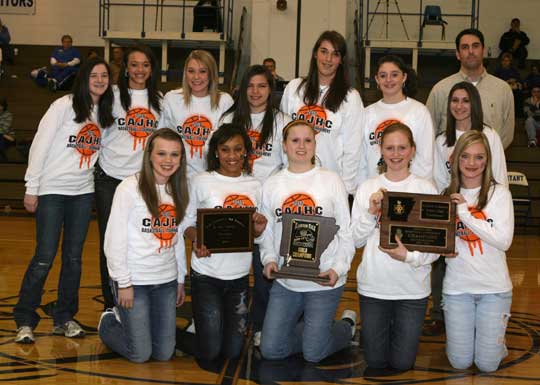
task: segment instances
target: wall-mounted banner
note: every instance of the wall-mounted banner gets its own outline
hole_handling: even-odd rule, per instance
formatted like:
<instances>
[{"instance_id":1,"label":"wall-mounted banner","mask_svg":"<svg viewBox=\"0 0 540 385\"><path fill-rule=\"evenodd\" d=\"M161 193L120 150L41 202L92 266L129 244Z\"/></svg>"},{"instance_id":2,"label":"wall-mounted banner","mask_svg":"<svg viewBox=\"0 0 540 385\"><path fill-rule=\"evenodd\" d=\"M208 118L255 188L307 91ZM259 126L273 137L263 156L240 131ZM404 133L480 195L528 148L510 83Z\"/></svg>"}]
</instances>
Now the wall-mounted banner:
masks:
<instances>
[{"instance_id":1,"label":"wall-mounted banner","mask_svg":"<svg viewBox=\"0 0 540 385\"><path fill-rule=\"evenodd\" d=\"M0 0L0 14L19 14L34 15L36 11L36 0Z\"/></svg>"}]
</instances>

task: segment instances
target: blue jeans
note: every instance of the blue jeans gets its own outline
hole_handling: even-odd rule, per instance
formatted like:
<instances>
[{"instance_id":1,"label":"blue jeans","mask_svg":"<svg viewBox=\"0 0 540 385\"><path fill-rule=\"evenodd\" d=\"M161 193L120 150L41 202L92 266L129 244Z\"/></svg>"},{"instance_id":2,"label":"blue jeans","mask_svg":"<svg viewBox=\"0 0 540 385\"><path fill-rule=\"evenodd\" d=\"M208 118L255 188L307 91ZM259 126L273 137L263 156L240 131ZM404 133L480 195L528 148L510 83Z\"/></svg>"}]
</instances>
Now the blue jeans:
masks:
<instances>
[{"instance_id":1,"label":"blue jeans","mask_svg":"<svg viewBox=\"0 0 540 385\"><path fill-rule=\"evenodd\" d=\"M162 284L134 286L134 301L132 309L128 309L118 306L121 322L118 322L113 314L107 315L102 319L98 332L102 342L112 350L131 361L139 363L146 362L151 358L161 361L169 360L174 352L176 341L176 300L178 283L174 281Z\"/></svg>"},{"instance_id":2,"label":"blue jeans","mask_svg":"<svg viewBox=\"0 0 540 385\"><path fill-rule=\"evenodd\" d=\"M385 368L389 367L400 370L409 370L414 366L423 324L428 298L407 300L386 300L360 295L360 302L361 320L365 359L368 366L374 368Z\"/></svg>"},{"instance_id":3,"label":"blue jeans","mask_svg":"<svg viewBox=\"0 0 540 385\"><path fill-rule=\"evenodd\" d=\"M479 370L485 372L491 372L496 370L502 360L507 354L504 337L510 313L512 298L512 291L494 294L479 294L443 295L443 307L445 315L447 343L446 350L448 358L452 366L457 369L465 369L471 367L473 360Z\"/></svg>"},{"instance_id":4,"label":"blue jeans","mask_svg":"<svg viewBox=\"0 0 540 385\"><path fill-rule=\"evenodd\" d=\"M540 128L540 121L535 120L533 117L528 117L525 121L525 127L529 141L534 140L536 140L537 134L537 130L539 130Z\"/></svg>"},{"instance_id":5,"label":"blue jeans","mask_svg":"<svg viewBox=\"0 0 540 385\"><path fill-rule=\"evenodd\" d=\"M255 245L253 253L252 264L254 282L252 300L252 314L253 332L258 332L262 331L263 324L269 299L269 295L273 281L266 278L263 274L263 266L260 257L260 250L258 245Z\"/></svg>"},{"instance_id":6,"label":"blue jeans","mask_svg":"<svg viewBox=\"0 0 540 385\"><path fill-rule=\"evenodd\" d=\"M83 246L88 230L93 200L93 193L72 196L52 194L39 196L36 214L36 246L35 253L25 273L19 293L19 299L13 311L14 316L17 327L28 326L35 328L39 322L40 318L36 311L41 301L43 288L54 261L63 227L64 233L62 244L62 263L58 288L58 297L53 314L54 324L59 325L73 319L78 310L78 293L80 285Z\"/></svg>"},{"instance_id":7,"label":"blue jeans","mask_svg":"<svg viewBox=\"0 0 540 385\"><path fill-rule=\"evenodd\" d=\"M198 359L207 360L215 360L220 354L225 358L236 358L240 355L247 329L248 316L249 275L233 280L223 280L200 274L191 268L191 286L192 308L196 331L196 339L197 345L195 354Z\"/></svg>"},{"instance_id":8,"label":"blue jeans","mask_svg":"<svg viewBox=\"0 0 540 385\"><path fill-rule=\"evenodd\" d=\"M106 256L104 250L104 239L108 220L110 215L114 194L118 185L122 182L121 181L107 175L97 164L94 173L96 209L99 230L100 248L100 266L101 286L105 309L114 307L114 299L111 291L110 280L107 265Z\"/></svg>"},{"instance_id":9,"label":"blue jeans","mask_svg":"<svg viewBox=\"0 0 540 385\"><path fill-rule=\"evenodd\" d=\"M348 346L352 337L351 326L347 321L341 320L334 322L335 313L343 291L344 286L329 290L323 290L311 292L296 292L287 289L275 281L270 292L270 297L261 337L261 352L264 358L274 360L282 359L294 354L302 352L305 360L312 362L318 362L330 355ZM303 320L299 320L303 314Z\"/></svg>"}]
</instances>

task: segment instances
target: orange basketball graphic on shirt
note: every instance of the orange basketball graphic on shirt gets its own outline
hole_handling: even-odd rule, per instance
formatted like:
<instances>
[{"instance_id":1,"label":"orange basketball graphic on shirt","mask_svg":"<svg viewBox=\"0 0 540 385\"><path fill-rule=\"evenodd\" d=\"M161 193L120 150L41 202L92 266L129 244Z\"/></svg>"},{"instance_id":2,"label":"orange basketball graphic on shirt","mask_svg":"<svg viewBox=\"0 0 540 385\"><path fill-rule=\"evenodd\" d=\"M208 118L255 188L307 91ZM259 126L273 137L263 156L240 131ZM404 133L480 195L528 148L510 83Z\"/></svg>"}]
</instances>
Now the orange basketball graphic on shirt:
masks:
<instances>
[{"instance_id":1,"label":"orange basketball graphic on shirt","mask_svg":"<svg viewBox=\"0 0 540 385\"><path fill-rule=\"evenodd\" d=\"M223 208L240 208L253 207L255 206L252 201L248 196L239 194L231 194L225 198L223 205Z\"/></svg>"},{"instance_id":2,"label":"orange basketball graphic on shirt","mask_svg":"<svg viewBox=\"0 0 540 385\"><path fill-rule=\"evenodd\" d=\"M462 239L467 242L470 250L471 256L474 256L474 250L477 245L482 255L483 253L483 247L482 242L478 236L474 233L456 216L456 223L458 224L458 228L455 233ZM486 215L480 210L474 207L468 207L469 211L473 217L483 220L487 220Z\"/></svg>"},{"instance_id":3,"label":"orange basketball graphic on shirt","mask_svg":"<svg viewBox=\"0 0 540 385\"><path fill-rule=\"evenodd\" d=\"M159 218L152 218L152 232L154 236L160 240L160 247L158 251L160 252L163 247L167 248L171 247L172 241L177 232L176 213L175 206L168 204L161 204L158 208Z\"/></svg>"},{"instance_id":4,"label":"orange basketball graphic on shirt","mask_svg":"<svg viewBox=\"0 0 540 385\"><path fill-rule=\"evenodd\" d=\"M261 157L263 154L263 148L258 145L260 140L261 135L260 132L253 130L248 130L248 132L247 133L251 141L252 145L252 152L249 156L248 159L250 163L251 166L253 166L253 162L257 159Z\"/></svg>"},{"instance_id":5,"label":"orange basketball graphic on shirt","mask_svg":"<svg viewBox=\"0 0 540 385\"><path fill-rule=\"evenodd\" d=\"M89 168L92 155L94 155L100 148L101 137L101 133L99 128L96 124L92 123L88 123L81 128L76 137L76 143L75 148L81 155L80 163L78 168L82 168L83 162L86 162L87 167Z\"/></svg>"},{"instance_id":6,"label":"orange basketball graphic on shirt","mask_svg":"<svg viewBox=\"0 0 540 385\"><path fill-rule=\"evenodd\" d=\"M377 144L381 145L381 139L385 129L389 126L396 123L402 123L398 120L394 119L388 119L378 124L374 132L374 138Z\"/></svg>"},{"instance_id":7,"label":"orange basketball graphic on shirt","mask_svg":"<svg viewBox=\"0 0 540 385\"><path fill-rule=\"evenodd\" d=\"M326 123L327 117L326 110L322 107L318 105L305 105L300 108L297 113L297 119L306 121L310 126L314 128L316 134L319 134L320 131L326 127Z\"/></svg>"},{"instance_id":8,"label":"orange basketball graphic on shirt","mask_svg":"<svg viewBox=\"0 0 540 385\"><path fill-rule=\"evenodd\" d=\"M141 143L143 150L145 146L146 138L152 134L156 125L156 119L153 113L148 108L138 107L129 110L126 116L126 129L134 138L133 150L136 150L137 144Z\"/></svg>"},{"instance_id":9,"label":"orange basketball graphic on shirt","mask_svg":"<svg viewBox=\"0 0 540 385\"><path fill-rule=\"evenodd\" d=\"M303 193L297 193L292 195L285 199L282 205L282 212L285 213L297 214L306 215L314 215L315 213L316 204L312 197L307 194Z\"/></svg>"},{"instance_id":10,"label":"orange basketball graphic on shirt","mask_svg":"<svg viewBox=\"0 0 540 385\"><path fill-rule=\"evenodd\" d=\"M212 130L212 123L208 118L202 115L194 115L187 118L182 125L182 129L181 136L185 142L190 146L190 157L193 158L195 152L199 153L201 159L203 156L203 148Z\"/></svg>"}]
</instances>

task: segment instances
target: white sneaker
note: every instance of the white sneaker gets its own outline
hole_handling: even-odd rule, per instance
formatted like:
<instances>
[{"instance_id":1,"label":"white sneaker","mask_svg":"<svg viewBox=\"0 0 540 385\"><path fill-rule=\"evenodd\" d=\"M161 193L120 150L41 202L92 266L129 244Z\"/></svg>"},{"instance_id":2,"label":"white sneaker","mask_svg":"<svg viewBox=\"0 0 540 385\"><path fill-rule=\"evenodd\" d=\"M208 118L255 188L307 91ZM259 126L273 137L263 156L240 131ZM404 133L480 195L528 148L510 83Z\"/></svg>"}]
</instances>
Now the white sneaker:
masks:
<instances>
[{"instance_id":1,"label":"white sneaker","mask_svg":"<svg viewBox=\"0 0 540 385\"><path fill-rule=\"evenodd\" d=\"M74 338L83 337L85 334L85 332L79 324L75 320L71 320L61 325L55 325L53 329L53 335L63 335L69 338Z\"/></svg>"},{"instance_id":2,"label":"white sneaker","mask_svg":"<svg viewBox=\"0 0 540 385\"><path fill-rule=\"evenodd\" d=\"M24 344L31 344L35 342L35 340L32 328L28 326L23 326L17 329L17 335L15 339L16 344L17 343Z\"/></svg>"},{"instance_id":3,"label":"white sneaker","mask_svg":"<svg viewBox=\"0 0 540 385\"><path fill-rule=\"evenodd\" d=\"M254 333L253 338L253 344L255 347L259 347L261 343L261 331L257 331L259 332Z\"/></svg>"},{"instance_id":4,"label":"white sneaker","mask_svg":"<svg viewBox=\"0 0 540 385\"><path fill-rule=\"evenodd\" d=\"M357 314L352 310L347 309L343 311L341 318L343 320L347 320L351 322L352 322L351 328L351 332L352 334L351 338L353 338L356 332Z\"/></svg>"},{"instance_id":5,"label":"white sneaker","mask_svg":"<svg viewBox=\"0 0 540 385\"><path fill-rule=\"evenodd\" d=\"M187 328L186 328L185 332L193 334L197 333L196 332L194 321L193 317L191 320L191 322Z\"/></svg>"},{"instance_id":6,"label":"white sneaker","mask_svg":"<svg viewBox=\"0 0 540 385\"><path fill-rule=\"evenodd\" d=\"M97 329L98 333L99 332L102 321L106 315L111 314L113 314L118 322L121 323L120 316L119 312L117 307L115 305L115 307L107 309L101 314L98 324Z\"/></svg>"}]
</instances>

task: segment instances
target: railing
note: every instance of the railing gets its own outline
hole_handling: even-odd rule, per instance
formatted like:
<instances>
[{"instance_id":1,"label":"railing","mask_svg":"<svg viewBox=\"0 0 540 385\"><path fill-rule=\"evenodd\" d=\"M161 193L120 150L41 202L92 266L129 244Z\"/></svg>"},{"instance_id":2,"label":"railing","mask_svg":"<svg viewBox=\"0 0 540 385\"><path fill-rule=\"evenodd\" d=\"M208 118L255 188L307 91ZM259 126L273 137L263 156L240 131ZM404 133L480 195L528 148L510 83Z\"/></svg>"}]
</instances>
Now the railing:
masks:
<instances>
[{"instance_id":1,"label":"railing","mask_svg":"<svg viewBox=\"0 0 540 385\"><path fill-rule=\"evenodd\" d=\"M388 39L388 29L389 23L388 18L391 16L398 16L405 35L407 40L411 40L408 35L406 26L413 25L404 21L404 17L409 18L418 18L418 36L421 36L422 25L424 14L424 5L430 1L416 0L408 0L402 1L407 9L411 9L410 3L417 2L418 6L418 12L401 12L400 6L398 0L379 0L375 1L365 0L358 0L357 3L361 14L358 22L359 30L363 35L362 39L369 44L369 36L370 28L375 17L385 17L386 39ZM467 19L470 27L478 27L479 18L480 0L470 0L470 12L466 13L458 13L446 12L442 14L443 18L456 18ZM453 2L447 2L435 1L432 3L440 3L445 8L451 8ZM391 12L390 8L396 9ZM419 45L421 45L421 41L418 41ZM376 3L373 7L370 5ZM364 23L364 14L366 18Z\"/></svg>"},{"instance_id":2,"label":"railing","mask_svg":"<svg viewBox=\"0 0 540 385\"><path fill-rule=\"evenodd\" d=\"M202 36L191 35L191 32L195 33L203 31L192 31L193 28L189 28L189 23L195 20L194 12L202 10L206 12L215 13L215 27L212 32L218 33L220 40L232 41L234 0L157 0L153 1L139 0L99 0L99 36L106 38L113 31L132 32L134 37L149 38L149 33L154 32L168 32L168 37L172 36L178 40L187 39L196 40Z\"/></svg>"}]
</instances>

